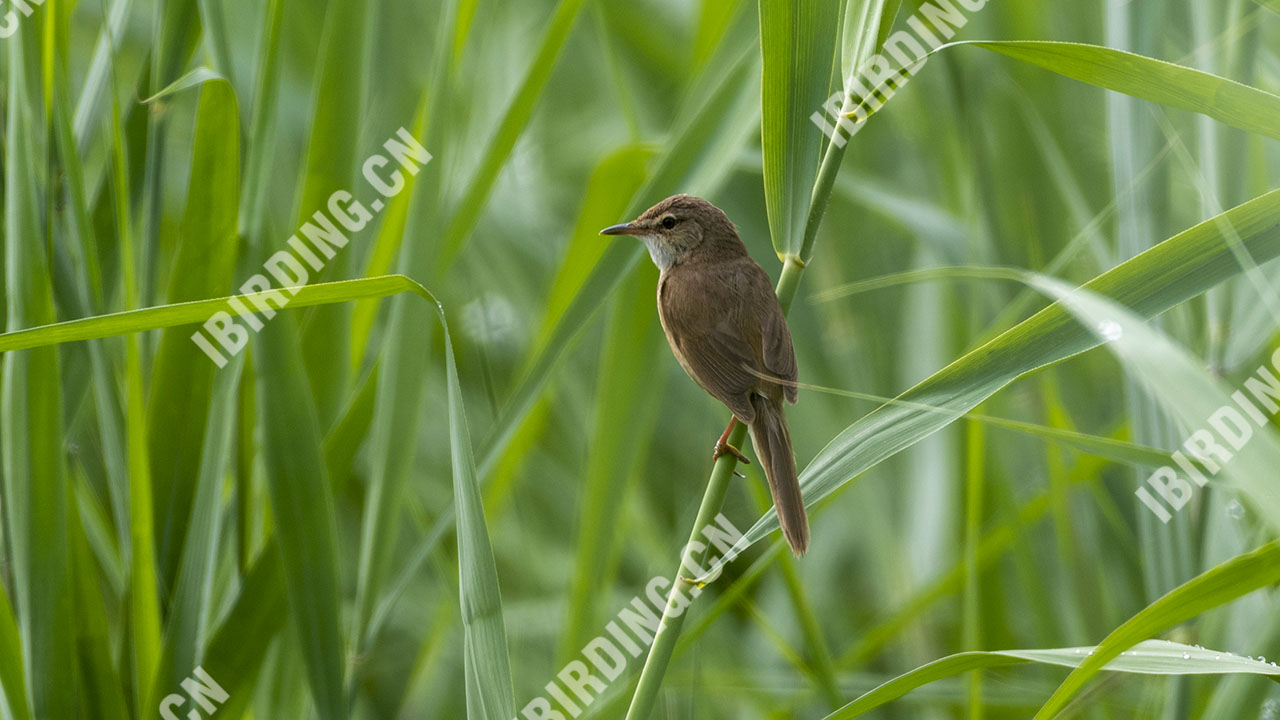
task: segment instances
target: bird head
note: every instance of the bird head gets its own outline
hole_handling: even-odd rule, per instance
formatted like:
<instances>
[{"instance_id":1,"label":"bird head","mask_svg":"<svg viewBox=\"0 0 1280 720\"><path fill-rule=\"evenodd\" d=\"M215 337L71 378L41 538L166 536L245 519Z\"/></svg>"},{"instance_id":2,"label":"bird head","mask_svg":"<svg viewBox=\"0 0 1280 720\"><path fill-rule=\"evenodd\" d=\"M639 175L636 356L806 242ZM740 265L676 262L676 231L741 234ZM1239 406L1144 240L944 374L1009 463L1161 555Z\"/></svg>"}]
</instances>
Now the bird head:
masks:
<instances>
[{"instance_id":1,"label":"bird head","mask_svg":"<svg viewBox=\"0 0 1280 720\"><path fill-rule=\"evenodd\" d=\"M663 271L686 260L705 246L708 241L720 237L738 239L733 224L721 210L702 198L680 194L664 199L647 210L633 221L607 227L599 232L603 235L630 235L640 238L645 244L654 263Z\"/></svg>"}]
</instances>

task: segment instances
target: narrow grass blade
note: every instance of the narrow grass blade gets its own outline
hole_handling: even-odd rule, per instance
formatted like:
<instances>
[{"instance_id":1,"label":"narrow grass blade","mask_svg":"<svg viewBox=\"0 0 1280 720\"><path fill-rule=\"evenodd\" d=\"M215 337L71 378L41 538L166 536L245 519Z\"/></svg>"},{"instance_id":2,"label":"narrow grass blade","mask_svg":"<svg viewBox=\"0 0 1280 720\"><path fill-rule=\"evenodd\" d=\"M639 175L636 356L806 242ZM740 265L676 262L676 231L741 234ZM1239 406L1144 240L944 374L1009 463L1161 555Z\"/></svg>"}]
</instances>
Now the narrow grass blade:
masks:
<instances>
[{"instance_id":1,"label":"narrow grass blade","mask_svg":"<svg viewBox=\"0 0 1280 720\"><path fill-rule=\"evenodd\" d=\"M1225 674L1241 673L1271 676L1280 675L1280 668L1257 660L1235 656L1228 653L1161 640L1145 640L1121 656L1117 655L1108 661L1098 662L1100 648L1087 647L959 653L930 663L898 677L874 689L828 716L823 720L848 720L888 703L923 685L977 669L1034 663L1077 668L1089 664L1108 671L1154 675Z\"/></svg>"},{"instance_id":2,"label":"narrow grass blade","mask_svg":"<svg viewBox=\"0 0 1280 720\"><path fill-rule=\"evenodd\" d=\"M510 438L536 402L557 362L574 339L641 256L640 247L616 242L610 244L590 273L583 280L552 329L544 333L545 341L526 364L521 379L505 405L496 427L485 444L479 470L484 477L497 461ZM754 128L755 118L723 113L726 105L735 106L739 97L749 85L756 69L748 54L743 51L730 72L721 77L713 77L706 94L696 94L698 100L677 133L677 138L650 178L631 200L626 214L636 214L674 189L683 187L691 176L705 177L712 181L723 179L727 175L734 152L728 150L705 157L699 156L702 149L737 125ZM705 192L706 188L694 188L694 192Z\"/></svg>"},{"instance_id":3,"label":"narrow grass blade","mask_svg":"<svg viewBox=\"0 0 1280 720\"><path fill-rule=\"evenodd\" d=\"M27 697L27 691L24 675L23 653L19 633L19 628L7 592L0 592L0 712L6 720L27 720L31 717Z\"/></svg>"},{"instance_id":4,"label":"narrow grass blade","mask_svg":"<svg viewBox=\"0 0 1280 720\"><path fill-rule=\"evenodd\" d=\"M1125 310L1103 298L1042 276L1029 275L1026 282L1055 298L1103 340L1158 405L1180 422L1184 429L1199 429L1220 407L1234 408L1228 396L1189 355ZM1195 586L1195 603L1164 596L1108 636L1098 648L1100 657L1112 657L1140 638L1189 619L1193 608L1204 611L1271 583L1256 585L1251 573L1233 564L1250 556L1241 556L1172 592L1187 596L1187 585ZM1274 469L1280 462L1280 443L1268 428L1262 428L1228 461L1223 459L1223 471L1259 510L1259 516L1274 527L1280 514L1280 496L1273 482ZM1056 715L1097 669L1092 665L1084 665L1067 679L1036 717L1045 719ZM1267 554L1269 546L1264 546L1254 554Z\"/></svg>"},{"instance_id":5,"label":"narrow grass blade","mask_svg":"<svg viewBox=\"0 0 1280 720\"><path fill-rule=\"evenodd\" d=\"M150 330L202 323L214 312L223 311L234 316L241 312L227 302L231 299L239 299L242 306L252 307L255 300L264 300L276 290L267 292L228 296L151 307L74 320L0 334L0 353L92 339L118 336ZM288 307L297 308L385 297L405 292L424 293L421 285L402 275L389 275L383 277L314 284L295 288L283 288L279 291L292 295ZM202 357L201 362L212 362Z\"/></svg>"},{"instance_id":6,"label":"narrow grass blade","mask_svg":"<svg viewBox=\"0 0 1280 720\"><path fill-rule=\"evenodd\" d=\"M460 252L473 231L500 171L527 125L571 30L586 0L560 0L553 14L522 84L511 101L494 135L485 145L485 152L445 232L438 268L442 271L449 266Z\"/></svg>"},{"instance_id":7,"label":"narrow grass blade","mask_svg":"<svg viewBox=\"0 0 1280 720\"><path fill-rule=\"evenodd\" d=\"M1156 467L1174 462L1170 452L1112 438L983 414L971 412L963 416L968 420L985 423L993 427L1017 432L1059 444L1087 454L1117 462L1144 467ZM910 406L943 414L950 414L946 408L926 406L885 396L829 388L801 383L799 389L887 404ZM945 270L962 270L956 267ZM945 273L951 277L957 273Z\"/></svg>"},{"instance_id":8,"label":"narrow grass blade","mask_svg":"<svg viewBox=\"0 0 1280 720\"><path fill-rule=\"evenodd\" d=\"M725 33L731 28L733 20L746 0L710 0L700 3L698 20L696 24L697 33L694 45L692 66L700 69L705 62L710 59L713 53L720 45ZM628 126L634 128L634 118L628 118Z\"/></svg>"},{"instance_id":9,"label":"narrow grass blade","mask_svg":"<svg viewBox=\"0 0 1280 720\"><path fill-rule=\"evenodd\" d=\"M1280 96L1227 79L1187 67L1111 48L1077 43L1037 41L976 41L959 43L955 45L975 45L1052 71L1083 82L1161 104L1203 114L1237 128L1280 139Z\"/></svg>"},{"instance_id":10,"label":"narrow grass blade","mask_svg":"<svg viewBox=\"0 0 1280 720\"><path fill-rule=\"evenodd\" d=\"M75 142L70 115L65 57L56 59L55 97L53 103L59 163L66 175L70 199L70 210L67 214L73 238L67 243L75 270L75 301L71 312L78 317L102 311L104 303L101 271L98 261L99 236L90 218L91 212L86 192L84 167ZM115 380L115 367L106 347L99 343L91 343L87 348L92 378L91 387L102 448L102 458L116 531L124 548L129 546L129 470L126 458L126 444L120 385ZM121 151L112 137L112 152Z\"/></svg>"},{"instance_id":11,"label":"narrow grass blade","mask_svg":"<svg viewBox=\"0 0 1280 720\"><path fill-rule=\"evenodd\" d=\"M143 196L136 272L140 303L147 304L154 300L154 258L158 256L160 231L163 218L166 168L164 148L168 131L167 114L147 114L148 121L144 160L145 164L142 191ZM148 92L156 92L178 78L186 66L198 40L197 0L164 0L157 4L153 20Z\"/></svg>"},{"instance_id":12,"label":"narrow grass blade","mask_svg":"<svg viewBox=\"0 0 1280 720\"><path fill-rule=\"evenodd\" d=\"M628 481L636 474L632 468L644 465L642 453L658 419L658 409L663 387L663 374L650 372L666 351L664 339L652 317L651 299L656 280L656 268L645 268L626 280L613 304L602 350L593 424L588 455L575 558L558 658L567 663L597 633L601 623L603 597L598 588L612 586L616 555L623 543L623 515ZM645 382L626 380L645 377Z\"/></svg>"},{"instance_id":13,"label":"narrow grass blade","mask_svg":"<svg viewBox=\"0 0 1280 720\"><path fill-rule=\"evenodd\" d=\"M808 118L826 99L836 55L835 48L840 6L838 0L816 0L800 3L789 0L759 0L760 44L763 61L761 137L764 189L770 229L775 251L781 256L799 254L824 137Z\"/></svg>"},{"instance_id":14,"label":"narrow grass blade","mask_svg":"<svg viewBox=\"0 0 1280 720\"><path fill-rule=\"evenodd\" d=\"M1221 387L1197 361L1161 333L1148 327L1132 313L1102 297L1041 275L1027 273L1022 275L1027 283L1055 299L1095 333L1118 358L1147 394L1188 433L1208 426L1209 420L1220 408L1235 408L1228 391ZM1280 465L1280 442L1268 427L1259 428L1256 434L1247 424L1239 432L1250 431L1245 444L1223 462L1221 470L1231 481L1230 485L1244 494L1258 510L1261 518L1275 530L1280 527L1280 490L1273 481L1274 468ZM1240 412L1235 412L1243 422L1248 422Z\"/></svg>"},{"instance_id":15,"label":"narrow grass blade","mask_svg":"<svg viewBox=\"0 0 1280 720\"><path fill-rule=\"evenodd\" d=\"M356 598L352 636L359 652L372 640L370 621L383 594L387 572L400 536L399 527L404 507L402 490L416 458L414 445L403 441L406 434L412 435L417 426L425 393L424 379L431 355L431 317L422 304L406 298L393 298L387 322L392 329L382 346L384 350L378 368L379 375L368 442L371 463L362 516L358 561Z\"/></svg>"},{"instance_id":16,"label":"narrow grass blade","mask_svg":"<svg viewBox=\"0 0 1280 720\"><path fill-rule=\"evenodd\" d=\"M846 428L813 459L800 476L807 502L810 507L861 473L949 424L1021 375L1095 347L1099 342L1089 329L1082 327L1059 305L1051 306L955 361L897 398L914 403L950 409L951 415L896 405L884 405ZM1233 228L1248 255L1258 264L1280 255L1280 191L1273 191L1198 225L1125 262L1084 285L1089 291L1110 297L1144 318L1154 316L1242 271L1235 254L1223 237L1223 227ZM777 527L777 516L772 510L747 531L735 550L740 550L761 539Z\"/></svg>"},{"instance_id":17,"label":"narrow grass blade","mask_svg":"<svg viewBox=\"0 0 1280 720\"><path fill-rule=\"evenodd\" d=\"M1171 591L1135 615L1108 635L1063 682L1036 715L1036 720L1051 718L1061 711L1088 681L1124 650L1153 635L1253 591L1280 581L1280 541L1276 541L1223 563ZM1270 675L1275 673L1275 666L1264 665Z\"/></svg>"},{"instance_id":18,"label":"narrow grass blade","mask_svg":"<svg viewBox=\"0 0 1280 720\"><path fill-rule=\"evenodd\" d=\"M443 309L429 292L417 285L419 295L431 303L441 324L444 343L449 414L451 457L459 564L459 603L462 615L465 688L469 720L508 720L515 715L514 699L502 603L496 567L486 522L451 338Z\"/></svg>"},{"instance_id":19,"label":"narrow grass blade","mask_svg":"<svg viewBox=\"0 0 1280 720\"><path fill-rule=\"evenodd\" d=\"M245 706L249 703L265 657L278 636L289 625L289 609L280 549L272 537L257 559L243 575L239 594L217 628L211 633L201 665L229 693L228 703L217 712L232 718L241 718Z\"/></svg>"},{"instance_id":20,"label":"narrow grass blade","mask_svg":"<svg viewBox=\"0 0 1280 720\"><path fill-rule=\"evenodd\" d=\"M748 139L744 128L754 129L756 118L751 113L723 112L724 106L738 107L749 98L755 67L748 52L729 48L723 52L738 56L729 75L705 77L694 97L698 99L684 120L678 123L677 139L650 178L632 198L626 214L634 214L661 197L660 193L692 182L695 193L712 190L729 175L738 145ZM483 478L496 466L516 432L528 418L559 360L601 305L640 258L640 249L621 243L612 243L574 291L568 293L564 311L542 332L545 339L529 359L522 378L508 400L488 440L478 470ZM442 517L415 549L412 563L402 573L396 587L404 587L407 579L454 520L453 516ZM721 152L706 154L701 152L709 145L721 147Z\"/></svg>"},{"instance_id":21,"label":"narrow grass blade","mask_svg":"<svg viewBox=\"0 0 1280 720\"><path fill-rule=\"evenodd\" d=\"M392 271L394 263L401 250L408 227L410 209L419 175L410 174L405 179L405 188L388 200L382 223L365 268L364 277L384 275ZM351 368L358 368L369 344L368 340L373 329L378 304L374 302L357 303L353 310L352 331ZM425 94L422 100L424 107L420 107L417 116L410 133L414 138L423 138L427 112L425 105L430 99ZM412 268L402 266L400 271L415 275Z\"/></svg>"},{"instance_id":22,"label":"narrow grass blade","mask_svg":"<svg viewBox=\"0 0 1280 720\"><path fill-rule=\"evenodd\" d=\"M1050 297L1071 313L1113 351L1151 398L1177 420L1186 433L1202 428L1220 408L1235 408L1227 392L1185 351L1121 306L1084 289L1078 289L1045 275L1011 269L972 269L951 268L943 275L970 273L970 277L1005 277L1023 282ZM1258 508L1262 517L1272 521L1280 516L1280 496L1270 479L1270 469L1280 465L1280 442L1267 430L1259 430L1259 436L1238 449L1223 470ZM1245 424L1240 433L1248 432L1247 441L1253 437L1253 430ZM1236 411L1243 423L1245 418ZM1155 465L1168 464L1166 460Z\"/></svg>"},{"instance_id":23,"label":"narrow grass blade","mask_svg":"<svg viewBox=\"0 0 1280 720\"><path fill-rule=\"evenodd\" d=\"M83 527L73 523L70 527L73 559L75 568L76 640L78 655L78 669L83 691L77 716L94 720L125 720L130 717L123 687L119 680L121 676L115 660L99 572L93 561L93 555Z\"/></svg>"},{"instance_id":24,"label":"narrow grass blade","mask_svg":"<svg viewBox=\"0 0 1280 720\"><path fill-rule=\"evenodd\" d=\"M263 5L263 35L256 68L254 92L249 112L251 119L248 132L244 179L239 226L249 245L249 256L255 258L263 256L262 239L265 229L265 213L270 194L265 191L273 166L274 143L269 142L275 130L281 104L278 99L281 71L281 59L280 44L285 0L267 0Z\"/></svg>"},{"instance_id":25,"label":"narrow grass blade","mask_svg":"<svg viewBox=\"0 0 1280 720\"><path fill-rule=\"evenodd\" d=\"M357 583L351 635L356 653L362 653L378 634L383 616L378 610L392 607L397 586L387 587L387 573L398 544L403 510L403 487L412 473L418 448L400 439L418 434L426 385L433 354L431 312L412 298L400 297L385 305L369 301L357 303L353 311L351 365L356 368L372 346L379 355L350 410L362 413L367 402L367 417L346 413L331 435L336 451L343 436L352 453L363 443L369 459L358 554ZM431 262L434 252L422 243L402 241L417 234L417 227L439 227L439 188L447 182L440 162L433 162L421 174L405 181L407 187L389 201L365 274L385 273L395 261L400 271L413 277L428 277L435 271ZM450 95L441 89L449 86L451 35L467 13L450 4L441 8L427 83L419 97L412 135L430 145L444 144L439 116L449 114ZM381 342L368 343L379 312L384 319Z\"/></svg>"},{"instance_id":26,"label":"narrow grass blade","mask_svg":"<svg viewBox=\"0 0 1280 720\"><path fill-rule=\"evenodd\" d=\"M208 67L201 66L192 69L168 85L142 101L143 104L151 104L162 99L171 98L185 90L199 87L207 82L220 80L225 81L224 77Z\"/></svg>"},{"instance_id":27,"label":"narrow grass blade","mask_svg":"<svg viewBox=\"0 0 1280 720\"><path fill-rule=\"evenodd\" d=\"M508 720L515 715L514 697L497 571L487 528L452 345L442 308L437 303L436 308L443 328L448 392L450 438L459 561L459 601L462 614L468 720Z\"/></svg>"},{"instance_id":28,"label":"narrow grass blade","mask_svg":"<svg viewBox=\"0 0 1280 720\"><path fill-rule=\"evenodd\" d=\"M113 0L106 21L99 33L74 112L74 136L81 152L87 154L92 135L102 114L105 102L110 99L106 94L114 90L109 74L114 64L114 48L122 36L133 0Z\"/></svg>"},{"instance_id":29,"label":"narrow grass blade","mask_svg":"<svg viewBox=\"0 0 1280 720\"><path fill-rule=\"evenodd\" d=\"M0 371L0 457L3 467L5 529L14 596L32 713L36 717L73 717L77 696L74 686L68 687L65 674L74 659L73 595L68 524L68 484L63 457L63 429L59 351L50 347L20 356L5 356ZM8 66L4 161L4 204L6 328L13 329L53 322L55 315L51 282L50 236L43 206L47 198L40 196L48 139L44 100L36 83L42 22L30 17L7 40Z\"/></svg>"},{"instance_id":30,"label":"narrow grass blade","mask_svg":"<svg viewBox=\"0 0 1280 720\"><path fill-rule=\"evenodd\" d=\"M221 547L221 521L223 516L222 489L230 454L243 360L242 356L232 360L216 375L198 476L194 480L195 492L188 535L168 611L163 650L149 706L158 702L188 677L199 663L207 641L205 623L210 611L214 587L214 572Z\"/></svg>"},{"instance_id":31,"label":"narrow grass blade","mask_svg":"<svg viewBox=\"0 0 1280 720\"><path fill-rule=\"evenodd\" d=\"M366 70L371 14L378 5L364 2L337 2L328 4L312 99L311 126L304 178L297 210L298 224L326 206L333 192L350 189L360 158L356 155L361 131L361 116L367 100L369 74ZM350 380L349 354L351 307L321 307L307 316L303 338L304 362L322 429L327 430L347 394ZM314 279L325 281L345 278L356 261L354 243L337 254Z\"/></svg>"},{"instance_id":32,"label":"narrow grass blade","mask_svg":"<svg viewBox=\"0 0 1280 720\"><path fill-rule=\"evenodd\" d=\"M235 69L232 58L224 15L224 5L210 0L198 0L199 14L203 31L203 38L213 59L214 69L234 87L235 83L233 73Z\"/></svg>"},{"instance_id":33,"label":"narrow grass blade","mask_svg":"<svg viewBox=\"0 0 1280 720\"><path fill-rule=\"evenodd\" d=\"M867 59L878 51L883 35L881 28L893 20L899 0L888 2L884 0L848 0L843 12L843 21L840 60L841 78L852 78Z\"/></svg>"},{"instance_id":34,"label":"narrow grass blade","mask_svg":"<svg viewBox=\"0 0 1280 720\"><path fill-rule=\"evenodd\" d=\"M611 245L599 235L599 229L614 222L632 209L632 199L645 183L646 175L645 166L652 158L652 149L639 145L626 145L602 159L592 172L584 191L580 212L575 220L569 242L548 294L547 307L533 345L536 354L547 347L554 329L559 325L575 296L581 289Z\"/></svg>"},{"instance_id":35,"label":"narrow grass blade","mask_svg":"<svg viewBox=\"0 0 1280 720\"><path fill-rule=\"evenodd\" d=\"M334 508L321 448L321 430L301 364L300 339L294 322L272 322L258 334L254 354L261 381L261 412L266 475L293 621L317 712L323 720L338 720L347 716L344 692L345 646L339 627L342 590L339 576Z\"/></svg>"},{"instance_id":36,"label":"narrow grass blade","mask_svg":"<svg viewBox=\"0 0 1280 720\"><path fill-rule=\"evenodd\" d=\"M380 364L375 364L369 370L366 376L359 384L359 390L355 393L341 413L341 418L325 436L324 445L326 464L336 492L340 491L345 480L349 476L357 454L366 440L373 418L381 368Z\"/></svg>"},{"instance_id":37,"label":"narrow grass blade","mask_svg":"<svg viewBox=\"0 0 1280 720\"><path fill-rule=\"evenodd\" d=\"M382 598L389 564L398 539L403 486L410 473L417 450L412 444L401 442L403 437L417 433L426 377L432 354L429 311L412 298L395 298L384 312L388 322L384 341L375 346L382 352L376 367L376 388L370 392L370 424L365 427L371 461L361 531L352 637L359 653L377 630L369 625L376 605ZM401 269L421 276L428 273L426 249L415 243L401 244L401 238L405 235L416 181L410 178L406 188L391 200L369 266L386 269L398 253ZM352 367L356 367L374 320L376 308L372 301L357 304L352 322L356 340L352 350ZM414 137L422 137L427 109L420 106Z\"/></svg>"},{"instance_id":38,"label":"narrow grass blade","mask_svg":"<svg viewBox=\"0 0 1280 720\"><path fill-rule=\"evenodd\" d=\"M256 355L263 364L264 408L268 470L290 599L307 659L309 677L322 717L342 717L342 639L337 630L339 592L331 499L325 478L316 417L297 398L306 396L301 369L282 366L280 358L297 356L296 348L261 347ZM446 341L455 477L455 509L458 519L462 603L471 677L469 698L477 717L510 718L514 707L496 571L485 525L451 345ZM226 297L121 313L58 324L13 336L0 334L0 351L43 347L63 342L110 336L202 321L212 312L225 307ZM279 618L273 611L270 575L279 571L268 565L245 586L260 587L261 604L237 605L230 618L244 614L243 625L223 625L212 641L207 669L222 668L241 683L250 682L235 658L259 658L268 638L255 638L249 650L233 648L245 626L273 629ZM378 297L409 291L433 303L444 320L433 297L422 286L400 275L300 287L291 304L298 307ZM286 326L288 334L297 333L291 326L274 323L258 337L269 338L273 328Z\"/></svg>"},{"instance_id":39,"label":"narrow grass blade","mask_svg":"<svg viewBox=\"0 0 1280 720\"><path fill-rule=\"evenodd\" d=\"M236 228L240 187L239 172L240 124L236 100L229 82L207 75L189 75L175 83L175 91L191 88L199 91L188 200L167 293L170 303L223 295L231 287L238 248ZM148 433L157 538L158 565L163 587L172 586L186 533L193 490L190 479L197 476L215 367L184 331L169 331L162 335L154 362L148 406Z\"/></svg>"},{"instance_id":40,"label":"narrow grass blade","mask_svg":"<svg viewBox=\"0 0 1280 720\"><path fill-rule=\"evenodd\" d=\"M148 449L146 407L142 365L141 337L131 336L126 341L124 409L128 482L128 512L129 586L128 607L132 690L131 699L135 705L145 704L161 653L159 603L150 458ZM128 154L116 86L111 83L111 181L126 309L138 305L140 292L129 198L131 194L126 166Z\"/></svg>"}]
</instances>

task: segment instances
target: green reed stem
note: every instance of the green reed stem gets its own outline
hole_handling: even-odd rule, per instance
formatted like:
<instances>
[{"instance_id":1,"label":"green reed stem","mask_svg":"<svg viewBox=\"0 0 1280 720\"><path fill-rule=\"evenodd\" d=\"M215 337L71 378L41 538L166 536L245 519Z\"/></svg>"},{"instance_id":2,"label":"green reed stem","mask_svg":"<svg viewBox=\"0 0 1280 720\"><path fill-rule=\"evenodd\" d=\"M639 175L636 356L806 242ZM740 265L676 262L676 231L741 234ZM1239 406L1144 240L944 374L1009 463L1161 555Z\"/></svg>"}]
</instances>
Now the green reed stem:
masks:
<instances>
[{"instance_id":1,"label":"green reed stem","mask_svg":"<svg viewBox=\"0 0 1280 720\"><path fill-rule=\"evenodd\" d=\"M625 720L647 720L650 716L682 627L685 615L689 612L693 596L687 592L692 586L680 580L687 560L702 560L682 556L676 571L660 627L648 654ZM834 182L844 155L844 145L832 142L828 145L815 183L801 249L798 256L788 255L783 260L783 268L776 290L784 314L788 312L797 291L807 263L811 257L818 229L826 210ZM731 455L723 455L716 461L696 519L690 533L690 542L698 540L707 524L720 512L737 460ZM729 437L730 444L740 448L748 429L740 423Z\"/></svg>"}]
</instances>

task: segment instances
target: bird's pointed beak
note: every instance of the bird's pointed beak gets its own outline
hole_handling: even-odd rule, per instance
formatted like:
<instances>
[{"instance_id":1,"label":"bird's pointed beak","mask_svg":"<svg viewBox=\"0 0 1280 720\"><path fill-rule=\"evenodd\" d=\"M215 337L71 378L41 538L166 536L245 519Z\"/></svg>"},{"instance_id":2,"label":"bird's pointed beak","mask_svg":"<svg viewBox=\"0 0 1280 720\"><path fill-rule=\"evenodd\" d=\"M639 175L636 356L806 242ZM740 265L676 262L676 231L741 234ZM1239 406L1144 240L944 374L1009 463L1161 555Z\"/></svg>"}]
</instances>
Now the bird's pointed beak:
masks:
<instances>
[{"instance_id":1,"label":"bird's pointed beak","mask_svg":"<svg viewBox=\"0 0 1280 720\"><path fill-rule=\"evenodd\" d=\"M643 234L643 230L637 227L632 223L622 223L607 227L601 230L599 234L604 235L638 235Z\"/></svg>"}]
</instances>

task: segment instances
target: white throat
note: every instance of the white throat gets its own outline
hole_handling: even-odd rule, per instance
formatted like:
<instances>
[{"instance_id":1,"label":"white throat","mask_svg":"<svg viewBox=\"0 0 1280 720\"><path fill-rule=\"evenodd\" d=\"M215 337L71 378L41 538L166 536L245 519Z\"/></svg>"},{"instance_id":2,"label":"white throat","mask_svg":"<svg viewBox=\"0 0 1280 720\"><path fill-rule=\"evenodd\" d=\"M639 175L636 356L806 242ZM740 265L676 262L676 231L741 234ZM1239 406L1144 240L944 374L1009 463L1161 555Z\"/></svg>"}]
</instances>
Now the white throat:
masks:
<instances>
[{"instance_id":1,"label":"white throat","mask_svg":"<svg viewBox=\"0 0 1280 720\"><path fill-rule=\"evenodd\" d=\"M659 270L664 272L676 263L676 256L663 248L659 245L657 236L645 235L643 240L647 248L652 260Z\"/></svg>"}]
</instances>

